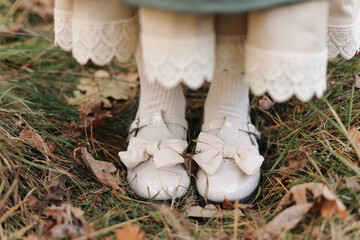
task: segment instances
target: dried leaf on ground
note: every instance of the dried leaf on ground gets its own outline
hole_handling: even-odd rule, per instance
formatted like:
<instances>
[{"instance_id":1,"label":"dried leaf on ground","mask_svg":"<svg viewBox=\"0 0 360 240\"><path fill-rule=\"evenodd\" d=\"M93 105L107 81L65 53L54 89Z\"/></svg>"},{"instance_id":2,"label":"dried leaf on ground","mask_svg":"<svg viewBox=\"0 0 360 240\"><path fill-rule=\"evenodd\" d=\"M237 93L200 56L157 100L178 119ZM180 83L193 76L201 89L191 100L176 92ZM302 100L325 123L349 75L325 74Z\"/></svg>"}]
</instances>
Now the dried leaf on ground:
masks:
<instances>
[{"instance_id":1,"label":"dried leaf on ground","mask_svg":"<svg viewBox=\"0 0 360 240\"><path fill-rule=\"evenodd\" d=\"M141 230L140 231L140 227L138 224L134 224L128 223L128 224L123 227L123 228L115 230L115 234L116 240L142 240L145 236L145 231Z\"/></svg>"},{"instance_id":2,"label":"dried leaf on ground","mask_svg":"<svg viewBox=\"0 0 360 240\"><path fill-rule=\"evenodd\" d=\"M331 192L327 186L321 183L303 183L305 184L300 184L292 187L286 194L282 199L279 204L277 211L280 211L283 207L285 205L290 203L292 198L296 204L300 204L309 203L306 195L308 190L311 192L314 198L321 198L321 201L319 205L321 212L322 217L326 218L330 218L336 211L342 219L347 216L348 212L344 204Z\"/></svg>"},{"instance_id":3,"label":"dried leaf on ground","mask_svg":"<svg viewBox=\"0 0 360 240\"><path fill-rule=\"evenodd\" d=\"M232 203L228 201L229 200L225 198L223 201L223 209L235 209L235 204ZM253 207L253 205L249 204L242 204L238 203L237 206L238 208L242 210L249 209Z\"/></svg>"},{"instance_id":4,"label":"dried leaf on ground","mask_svg":"<svg viewBox=\"0 0 360 240\"><path fill-rule=\"evenodd\" d=\"M103 123L104 123L106 119L112 117L111 110L111 106L106 106L104 102L100 100L96 100L89 102L85 102L80 105L79 110L81 124L75 127L80 130L86 130L93 129L99 126Z\"/></svg>"},{"instance_id":5,"label":"dried leaf on ground","mask_svg":"<svg viewBox=\"0 0 360 240\"><path fill-rule=\"evenodd\" d=\"M26 128L20 132L20 133L19 137L25 140L31 145L39 149L45 153L46 154L51 155L55 148L55 143L50 141L47 141L32 129L28 128Z\"/></svg>"},{"instance_id":6,"label":"dried leaf on ground","mask_svg":"<svg viewBox=\"0 0 360 240\"><path fill-rule=\"evenodd\" d=\"M356 146L360 149L360 132L356 126L352 126L349 132L349 134L352 140Z\"/></svg>"},{"instance_id":7,"label":"dried leaf on ground","mask_svg":"<svg viewBox=\"0 0 360 240\"><path fill-rule=\"evenodd\" d=\"M348 187L349 188L353 190L358 191L360 190L360 184L355 180L357 179L351 178L345 178L346 183Z\"/></svg>"},{"instance_id":8,"label":"dried leaf on ground","mask_svg":"<svg viewBox=\"0 0 360 240\"><path fill-rule=\"evenodd\" d=\"M193 160L192 159L190 156L190 154L186 154L184 157L184 166L188 173L190 173L190 176L194 178L195 179L196 179L196 175L198 168L198 164Z\"/></svg>"},{"instance_id":9,"label":"dried leaf on ground","mask_svg":"<svg viewBox=\"0 0 360 240\"><path fill-rule=\"evenodd\" d=\"M115 178L111 173L115 172L118 169L112 163L108 162L95 160L94 158L87 148L87 147L82 144L80 144L75 148L74 153L75 160L76 159L81 158L85 165L90 169L100 182L109 187L111 187L118 190L122 190L124 188L118 184Z\"/></svg>"},{"instance_id":10,"label":"dried leaf on ground","mask_svg":"<svg viewBox=\"0 0 360 240\"><path fill-rule=\"evenodd\" d=\"M304 183L292 187L282 199L279 204L277 211L282 210L283 206L290 203L292 198L295 202L295 205L289 207L282 211L271 221L264 226L254 231L249 238L259 240L272 239L294 228L306 215L310 210L319 207L323 218L330 218L336 211L341 218L345 218L348 213L345 206L328 188L328 187L321 183ZM311 192L314 198L321 198L320 203L309 202L306 195L308 190Z\"/></svg>"},{"instance_id":11,"label":"dried leaf on ground","mask_svg":"<svg viewBox=\"0 0 360 240\"><path fill-rule=\"evenodd\" d=\"M354 81L354 84L356 88L360 88L360 79L359 75L358 75L354 72L353 71L352 77Z\"/></svg>"},{"instance_id":12,"label":"dried leaf on ground","mask_svg":"<svg viewBox=\"0 0 360 240\"><path fill-rule=\"evenodd\" d=\"M78 105L86 101L101 100L108 104L108 98L111 97L118 100L121 99L128 99L132 93L131 89L137 86L138 73L136 72L121 73L114 76L111 76L107 71L99 70L94 73L94 77L86 77L80 78L77 86L73 93L75 98L67 98L67 103L74 105Z\"/></svg>"},{"instance_id":13,"label":"dried leaf on ground","mask_svg":"<svg viewBox=\"0 0 360 240\"><path fill-rule=\"evenodd\" d=\"M59 175L57 174L53 174L49 177L52 178L49 183L49 185L47 189L47 196L48 200L53 200L62 201L64 196L68 195L67 194L67 191L65 183L69 178L67 175L63 174Z\"/></svg>"},{"instance_id":14,"label":"dried leaf on ground","mask_svg":"<svg viewBox=\"0 0 360 240\"><path fill-rule=\"evenodd\" d=\"M59 207L53 206L48 209L43 211L42 213L45 217L45 219L41 221L41 223L43 230L39 239L44 240L61 239L66 238L75 239L81 237L85 237L86 240L95 239L92 235L94 231L90 225L83 216L83 211L79 208L75 208L68 204L63 204Z\"/></svg>"},{"instance_id":15,"label":"dried leaf on ground","mask_svg":"<svg viewBox=\"0 0 360 240\"><path fill-rule=\"evenodd\" d=\"M191 206L187 209L187 213L189 217L207 218L216 217L221 217L226 216L235 215L235 212L233 211L237 211L237 216L245 216L241 210L240 209L232 210L223 210L219 208L212 204L208 204L203 208L200 206Z\"/></svg>"},{"instance_id":16,"label":"dried leaf on ground","mask_svg":"<svg viewBox=\"0 0 360 240\"><path fill-rule=\"evenodd\" d=\"M261 96L257 98L256 97L255 104L256 106L266 111L270 109L271 107L275 105L276 102L271 99L271 97L266 94Z\"/></svg>"},{"instance_id":17,"label":"dried leaf on ground","mask_svg":"<svg viewBox=\"0 0 360 240\"><path fill-rule=\"evenodd\" d=\"M302 203L290 207L281 212L268 223L264 226L254 231L249 239L262 240L267 240L272 239L294 228L305 216L309 210L313 207L313 203Z\"/></svg>"},{"instance_id":18,"label":"dried leaf on ground","mask_svg":"<svg viewBox=\"0 0 360 240\"><path fill-rule=\"evenodd\" d=\"M297 173L301 172L301 170L305 168L306 159L302 157L296 160L293 159L288 161L288 166L281 166L279 170L279 172L290 173Z\"/></svg>"}]
</instances>

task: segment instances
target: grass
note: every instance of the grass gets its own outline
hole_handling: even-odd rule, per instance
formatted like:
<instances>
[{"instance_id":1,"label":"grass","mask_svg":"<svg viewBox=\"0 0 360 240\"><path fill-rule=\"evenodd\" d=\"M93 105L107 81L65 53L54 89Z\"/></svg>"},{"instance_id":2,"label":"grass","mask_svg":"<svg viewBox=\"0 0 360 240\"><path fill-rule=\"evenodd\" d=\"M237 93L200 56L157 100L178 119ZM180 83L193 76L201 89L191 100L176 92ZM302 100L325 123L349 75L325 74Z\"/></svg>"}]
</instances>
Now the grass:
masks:
<instances>
[{"instance_id":1,"label":"grass","mask_svg":"<svg viewBox=\"0 0 360 240\"><path fill-rule=\"evenodd\" d=\"M359 73L360 58L356 57L350 61L339 60L329 63L328 91L322 99L315 99L306 104L293 99L283 104L277 104L268 111L263 111L252 104L251 116L262 133L261 152L266 160L262 168L263 176L261 183L262 189L251 210L245 211L246 216L234 221L233 217L202 219L192 219L182 214L186 207L195 202L195 188L191 188L186 198L174 206L174 211L133 199L134 195L126 184L126 169L117 158L117 152L126 149L127 129L136 112L139 92L120 103L123 110L91 133L76 136L68 125L79 120L78 107L67 104L64 96L72 96L81 75L90 75L100 68L90 64L82 67L74 61L71 55L53 46L51 28L47 25L40 27L26 26L31 34L2 34L2 43L0 47L0 226L0 239L19 238L40 230L40 218L42 210L58 202L47 201L46 191L50 178L50 172L66 173L72 178L67 181L68 193L63 202L68 202L84 211L87 221L93 224L100 238L113 235L112 226L129 221L136 221L146 233L147 238L180 238L187 235L195 239L222 238L232 238L235 231L239 239L272 219L279 201L292 186L308 182L323 182L345 203L350 215L342 221L336 214L329 219L323 219L317 211L308 213L303 221L294 229L281 235L282 239L358 239L360 235L359 191L348 187L344 179L351 177L359 183L359 169L356 165L359 159L345 132L352 126L360 124L360 93L351 77L353 72ZM90 142L97 154L96 158L114 163L118 169L119 179L126 187L124 192L114 191L98 182L91 172L73 159L73 150L79 142ZM185 90L188 108L187 115L190 127L189 135L193 140L199 132L202 106L206 95L207 85L198 91ZM23 125L28 125L43 137L56 144L53 158L18 137ZM122 64L115 61L104 68L112 74L134 70L134 63ZM295 172L286 168L291 160L302 162L303 166ZM29 204L29 199L37 199Z\"/></svg>"}]
</instances>

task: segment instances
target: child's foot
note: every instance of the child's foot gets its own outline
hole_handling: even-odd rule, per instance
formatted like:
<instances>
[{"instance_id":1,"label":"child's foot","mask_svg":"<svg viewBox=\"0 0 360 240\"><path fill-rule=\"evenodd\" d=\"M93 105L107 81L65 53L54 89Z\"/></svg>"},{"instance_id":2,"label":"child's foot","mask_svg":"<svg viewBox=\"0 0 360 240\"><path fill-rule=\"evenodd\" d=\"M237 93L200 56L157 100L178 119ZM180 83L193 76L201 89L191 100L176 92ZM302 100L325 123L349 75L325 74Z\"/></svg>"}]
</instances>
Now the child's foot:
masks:
<instances>
[{"instance_id":1,"label":"child's foot","mask_svg":"<svg viewBox=\"0 0 360 240\"><path fill-rule=\"evenodd\" d=\"M196 153L193 158L199 165L200 169L197 174L196 186L200 195L210 202L222 203L225 198L231 201L238 201L244 203L251 201L257 192L260 179L260 167L263 161L263 157L259 154L255 136L259 133L252 124L245 122L241 122L235 118L228 117L211 121L203 125L202 130L198 138L196 149ZM246 137L250 144L244 144L244 137Z\"/></svg>"},{"instance_id":2,"label":"child's foot","mask_svg":"<svg viewBox=\"0 0 360 240\"><path fill-rule=\"evenodd\" d=\"M183 165L184 159L182 154L187 146L186 137L187 124L186 120L181 118L174 114L167 114L157 110L155 113L147 118L140 119L136 119L130 127L130 131L131 137L127 151L120 152L119 155L122 162L127 166L128 170L127 180L130 186L134 191L138 197L145 199L162 200L170 200L182 197L186 192L190 184L190 180Z\"/></svg>"}]
</instances>

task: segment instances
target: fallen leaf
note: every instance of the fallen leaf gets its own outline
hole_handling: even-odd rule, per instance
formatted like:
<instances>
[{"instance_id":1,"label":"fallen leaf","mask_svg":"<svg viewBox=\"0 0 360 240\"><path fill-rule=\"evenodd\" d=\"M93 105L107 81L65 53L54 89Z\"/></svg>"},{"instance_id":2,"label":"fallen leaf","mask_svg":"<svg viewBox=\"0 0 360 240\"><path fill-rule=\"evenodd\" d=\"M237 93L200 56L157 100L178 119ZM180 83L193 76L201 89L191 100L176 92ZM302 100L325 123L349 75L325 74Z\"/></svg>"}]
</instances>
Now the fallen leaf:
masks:
<instances>
[{"instance_id":1,"label":"fallen leaf","mask_svg":"<svg viewBox=\"0 0 360 240\"><path fill-rule=\"evenodd\" d=\"M276 211L277 212L281 211L274 219L262 227L254 231L251 236L247 236L248 239L261 240L274 239L275 237L279 238L280 235L294 228L306 215L311 209L320 208L321 214L323 218L330 218L336 211L341 218L345 218L348 213L345 206L328 188L328 187L321 183L304 183L292 187L281 200ZM315 204L314 202L308 202L307 195L307 191L310 191L314 198L321 198L320 202ZM282 211L284 205L291 203L291 199L295 200L295 205L289 207Z\"/></svg>"},{"instance_id":2,"label":"fallen leaf","mask_svg":"<svg viewBox=\"0 0 360 240\"><path fill-rule=\"evenodd\" d=\"M235 208L234 204L233 204L230 202L225 198L223 201L223 208L226 209L234 209Z\"/></svg>"},{"instance_id":3,"label":"fallen leaf","mask_svg":"<svg viewBox=\"0 0 360 240\"><path fill-rule=\"evenodd\" d=\"M286 209L280 213L276 216L268 223L264 226L260 228L255 230L252 234L252 239L259 240L268 240L277 237L283 233L288 231L294 228L305 216L309 210L313 207L313 203L302 203L290 207Z\"/></svg>"},{"instance_id":4,"label":"fallen leaf","mask_svg":"<svg viewBox=\"0 0 360 240\"><path fill-rule=\"evenodd\" d=\"M354 81L355 88L360 88L360 79L359 75L358 75L354 72L353 71L352 77Z\"/></svg>"},{"instance_id":5,"label":"fallen leaf","mask_svg":"<svg viewBox=\"0 0 360 240\"><path fill-rule=\"evenodd\" d=\"M271 97L266 94L261 96L257 98L256 97L255 104L256 106L266 111L270 109L271 107L275 105L276 102L271 99Z\"/></svg>"},{"instance_id":6,"label":"fallen leaf","mask_svg":"<svg viewBox=\"0 0 360 240\"><path fill-rule=\"evenodd\" d=\"M219 208L212 204L208 204L203 208L200 206L191 206L187 209L187 213L189 217L209 218L216 217L220 217L233 215L236 213L233 211L237 211L237 216L245 216L239 208L235 210L223 210Z\"/></svg>"},{"instance_id":7,"label":"fallen leaf","mask_svg":"<svg viewBox=\"0 0 360 240\"><path fill-rule=\"evenodd\" d=\"M131 223L126 224L123 228L115 230L115 234L116 240L142 240L145 236L145 231L141 230L140 232L140 226L136 224L132 225Z\"/></svg>"},{"instance_id":8,"label":"fallen leaf","mask_svg":"<svg viewBox=\"0 0 360 240\"><path fill-rule=\"evenodd\" d=\"M192 159L190 156L190 154L186 154L184 157L184 164L183 164L186 170L190 175L192 177L195 179L196 179L196 175L198 168L198 164L193 160Z\"/></svg>"},{"instance_id":9,"label":"fallen leaf","mask_svg":"<svg viewBox=\"0 0 360 240\"><path fill-rule=\"evenodd\" d=\"M225 198L223 201L223 203L222 208L225 209L229 210L230 209L235 209L235 204L234 204L230 202ZM237 207L241 210L244 210L249 209L253 207L253 205L249 204L245 204L237 203Z\"/></svg>"},{"instance_id":10,"label":"fallen leaf","mask_svg":"<svg viewBox=\"0 0 360 240\"><path fill-rule=\"evenodd\" d=\"M58 175L54 175L54 173L47 189L47 196L48 200L53 200L62 201L64 196L68 195L67 194L65 182L70 178L66 175L64 174Z\"/></svg>"},{"instance_id":11,"label":"fallen leaf","mask_svg":"<svg viewBox=\"0 0 360 240\"><path fill-rule=\"evenodd\" d=\"M95 160L91 153L89 151L87 147L82 144L80 144L75 148L74 153L74 158L76 159L81 158L85 165L90 169L100 182L109 187L111 187L118 190L123 190L123 188L119 185L114 177L111 173L115 172L118 169L112 163L108 162Z\"/></svg>"},{"instance_id":12,"label":"fallen leaf","mask_svg":"<svg viewBox=\"0 0 360 240\"><path fill-rule=\"evenodd\" d=\"M45 216L45 219L41 221L41 223L43 230L40 237L41 240L51 240L67 238L74 239L81 237L85 237L86 240L95 239L92 235L94 231L90 225L83 216L83 212L81 209L72 207L71 204L63 204L59 207L53 206L48 209L44 210L41 214Z\"/></svg>"},{"instance_id":13,"label":"fallen leaf","mask_svg":"<svg viewBox=\"0 0 360 240\"><path fill-rule=\"evenodd\" d=\"M111 97L118 100L123 99L128 99L132 93L131 88L137 87L138 83L137 80L139 76L136 71L132 72L122 73L112 76L111 77L110 73L104 70L99 70L95 72L93 77L86 77L80 78L78 84L73 92L74 96L73 98L66 97L67 103L74 105L78 105L82 103L87 101L100 100L108 104L108 98Z\"/></svg>"},{"instance_id":14,"label":"fallen leaf","mask_svg":"<svg viewBox=\"0 0 360 240\"><path fill-rule=\"evenodd\" d=\"M307 197L306 195L308 190L313 194L314 198L322 198L320 204L319 203L322 217L327 218L332 217L333 213L337 212L341 218L345 218L348 213L344 204L330 191L328 187L321 183L304 183L292 187L281 200L278 207L277 211L280 211L284 205L289 204L292 197L296 204L301 204L308 203Z\"/></svg>"},{"instance_id":15,"label":"fallen leaf","mask_svg":"<svg viewBox=\"0 0 360 240\"><path fill-rule=\"evenodd\" d=\"M94 101L82 103L79 108L80 119L81 123L80 125L76 126L77 129L82 130L88 130L93 129L101 125L107 119L111 117L112 117L111 111L107 107L106 109L105 104L103 101L99 100L94 100Z\"/></svg>"},{"instance_id":16,"label":"fallen leaf","mask_svg":"<svg viewBox=\"0 0 360 240\"><path fill-rule=\"evenodd\" d=\"M24 240L40 240L40 238L35 234L31 234L25 237L24 236Z\"/></svg>"},{"instance_id":17,"label":"fallen leaf","mask_svg":"<svg viewBox=\"0 0 360 240\"><path fill-rule=\"evenodd\" d=\"M353 190L358 191L360 190L360 185L355 179L351 178L345 178L346 183L348 187L349 188Z\"/></svg>"},{"instance_id":18,"label":"fallen leaf","mask_svg":"<svg viewBox=\"0 0 360 240\"><path fill-rule=\"evenodd\" d=\"M349 132L349 134L353 142L357 147L359 150L360 148L360 132L356 126L352 126Z\"/></svg>"},{"instance_id":19,"label":"fallen leaf","mask_svg":"<svg viewBox=\"0 0 360 240\"><path fill-rule=\"evenodd\" d=\"M54 151L55 147L55 143L50 141L47 141L32 129L29 129L28 127L23 130L20 133L19 137L25 140L31 145L44 152L45 154L52 155L51 153Z\"/></svg>"},{"instance_id":20,"label":"fallen leaf","mask_svg":"<svg viewBox=\"0 0 360 240\"><path fill-rule=\"evenodd\" d=\"M279 169L280 172L289 173L297 173L301 172L301 170L305 168L306 159L302 157L300 157L300 158L296 160L292 159L288 161L288 166L281 166Z\"/></svg>"}]
</instances>

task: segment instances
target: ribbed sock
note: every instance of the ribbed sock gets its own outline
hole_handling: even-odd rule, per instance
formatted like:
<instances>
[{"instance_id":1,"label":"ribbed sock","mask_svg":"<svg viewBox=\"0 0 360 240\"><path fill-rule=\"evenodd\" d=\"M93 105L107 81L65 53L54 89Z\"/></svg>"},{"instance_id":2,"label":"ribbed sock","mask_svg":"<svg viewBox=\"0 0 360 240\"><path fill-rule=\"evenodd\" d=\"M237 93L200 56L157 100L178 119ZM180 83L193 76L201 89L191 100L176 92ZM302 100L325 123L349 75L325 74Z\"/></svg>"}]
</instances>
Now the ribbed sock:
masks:
<instances>
[{"instance_id":1,"label":"ribbed sock","mask_svg":"<svg viewBox=\"0 0 360 240\"><path fill-rule=\"evenodd\" d=\"M145 118L150 118L156 111L160 110L165 113L174 114L181 118L185 118L185 99L182 88L180 84L173 88L167 88L163 87L160 83L156 82L150 82L146 79L143 66L144 62L142 58L141 49L139 48L136 54L136 58L140 80L140 100L139 107L137 115L138 115L139 119ZM181 127L176 125L168 124L167 127L175 136L179 138L183 138L184 129ZM157 136L159 134L153 133L147 133L141 130L138 132L138 136L150 139L161 138L161 136ZM156 136L151 136L148 134L155 134Z\"/></svg>"},{"instance_id":2,"label":"ribbed sock","mask_svg":"<svg viewBox=\"0 0 360 240\"><path fill-rule=\"evenodd\" d=\"M204 122L206 123L212 121L210 120L222 119L228 116L235 118L242 122L248 122L249 100L249 86L244 80L244 74L232 75L226 70L217 73L211 83L209 92L205 103L204 112ZM235 140L231 135L228 139L222 139L225 141L240 146L252 145L251 141L248 134L241 132ZM218 130L210 132L217 135Z\"/></svg>"}]
</instances>

